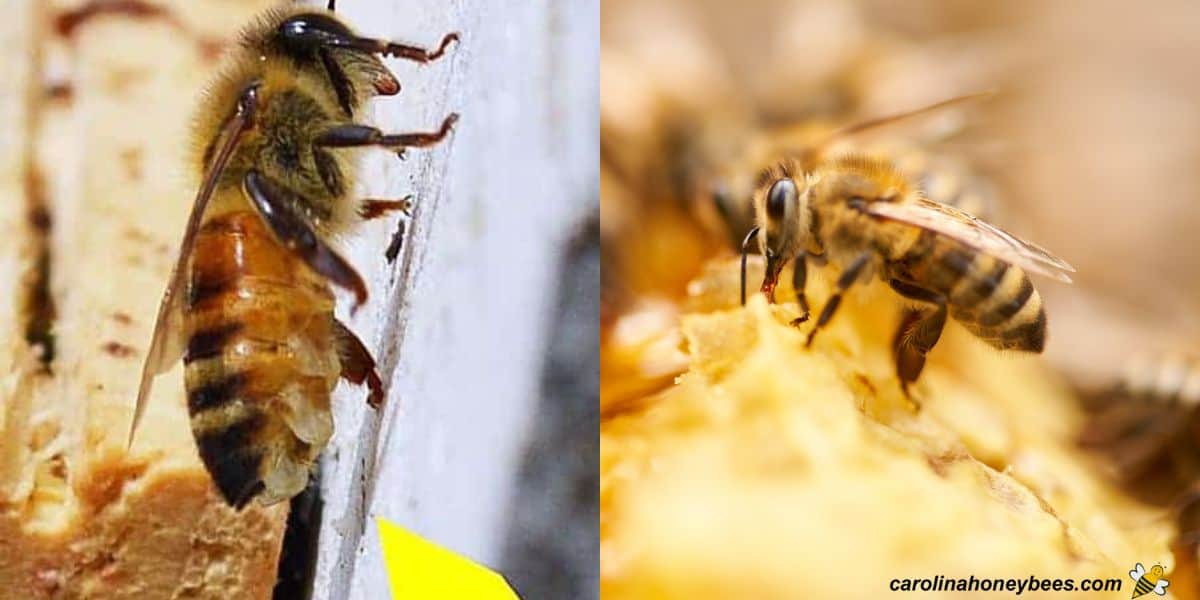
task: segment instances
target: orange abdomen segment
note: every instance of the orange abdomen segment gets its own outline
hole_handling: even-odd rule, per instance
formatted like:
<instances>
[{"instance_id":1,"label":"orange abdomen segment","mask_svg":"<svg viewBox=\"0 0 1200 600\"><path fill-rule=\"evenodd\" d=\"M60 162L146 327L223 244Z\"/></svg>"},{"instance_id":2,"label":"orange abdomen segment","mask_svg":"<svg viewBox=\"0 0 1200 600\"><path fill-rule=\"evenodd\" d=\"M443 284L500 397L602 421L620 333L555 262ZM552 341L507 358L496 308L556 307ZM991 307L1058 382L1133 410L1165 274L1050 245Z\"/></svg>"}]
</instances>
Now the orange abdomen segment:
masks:
<instances>
[{"instance_id":1,"label":"orange abdomen segment","mask_svg":"<svg viewBox=\"0 0 1200 600\"><path fill-rule=\"evenodd\" d=\"M327 284L275 240L258 215L247 210L218 215L206 221L198 232L189 266L183 324L186 336L185 377L192 428L201 456L219 490L230 504L239 507L261 492L266 502L291 497L306 486L311 465L332 433L329 399L340 369L333 332L334 297Z\"/></svg>"}]
</instances>

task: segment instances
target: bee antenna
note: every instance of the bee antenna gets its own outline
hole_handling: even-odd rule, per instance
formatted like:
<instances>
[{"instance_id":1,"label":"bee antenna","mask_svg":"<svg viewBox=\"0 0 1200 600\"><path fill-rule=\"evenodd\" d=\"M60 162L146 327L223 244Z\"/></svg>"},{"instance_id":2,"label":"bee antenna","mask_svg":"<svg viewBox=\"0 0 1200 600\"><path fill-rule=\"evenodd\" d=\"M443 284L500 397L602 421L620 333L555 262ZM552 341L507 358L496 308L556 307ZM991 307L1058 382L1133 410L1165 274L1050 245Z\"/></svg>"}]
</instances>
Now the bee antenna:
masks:
<instances>
[{"instance_id":1,"label":"bee antenna","mask_svg":"<svg viewBox=\"0 0 1200 600\"><path fill-rule=\"evenodd\" d=\"M863 132L880 128L899 122L937 112L951 106L993 98L997 96L998 92L994 90L986 90L980 92L965 94L906 111L869 119L837 129L815 146L817 154L830 144L842 138Z\"/></svg>"},{"instance_id":2,"label":"bee antenna","mask_svg":"<svg viewBox=\"0 0 1200 600\"><path fill-rule=\"evenodd\" d=\"M741 249L740 272L740 302L743 307L746 302L746 270L748 247L751 241L756 238L760 228L756 226L747 234L742 243Z\"/></svg>"}]
</instances>

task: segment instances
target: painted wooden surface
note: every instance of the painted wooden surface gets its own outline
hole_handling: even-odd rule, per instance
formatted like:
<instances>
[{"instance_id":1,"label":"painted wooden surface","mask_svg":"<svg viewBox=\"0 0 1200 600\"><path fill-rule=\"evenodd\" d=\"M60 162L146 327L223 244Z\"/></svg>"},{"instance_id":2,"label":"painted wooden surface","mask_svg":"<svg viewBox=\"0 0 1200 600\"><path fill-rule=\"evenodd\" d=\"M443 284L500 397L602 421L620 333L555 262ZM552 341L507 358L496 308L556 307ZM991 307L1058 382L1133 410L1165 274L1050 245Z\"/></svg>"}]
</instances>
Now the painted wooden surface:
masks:
<instances>
[{"instance_id":1,"label":"painted wooden surface","mask_svg":"<svg viewBox=\"0 0 1200 600\"><path fill-rule=\"evenodd\" d=\"M598 212L598 1L539 1L342 0L337 9L366 34L432 46L448 31L462 31L463 41L445 59L425 66L390 60L404 88L398 97L381 100L373 108L376 124L388 131L432 130L449 111L463 115L454 136L435 149L410 151L404 162L384 153L372 158L364 195L387 198L413 193L416 203L399 259L388 265L383 252L396 228L396 219L368 225L347 244L349 257L369 279L372 300L348 321L375 353L390 396L382 412L368 410L362 389L342 386L335 392L336 433L323 462L321 522L314 599L378 598L387 585L373 517L383 516L429 539L490 566L502 565L516 470L534 419L546 343L558 296L556 281L562 254L588 215Z\"/></svg>"}]
</instances>

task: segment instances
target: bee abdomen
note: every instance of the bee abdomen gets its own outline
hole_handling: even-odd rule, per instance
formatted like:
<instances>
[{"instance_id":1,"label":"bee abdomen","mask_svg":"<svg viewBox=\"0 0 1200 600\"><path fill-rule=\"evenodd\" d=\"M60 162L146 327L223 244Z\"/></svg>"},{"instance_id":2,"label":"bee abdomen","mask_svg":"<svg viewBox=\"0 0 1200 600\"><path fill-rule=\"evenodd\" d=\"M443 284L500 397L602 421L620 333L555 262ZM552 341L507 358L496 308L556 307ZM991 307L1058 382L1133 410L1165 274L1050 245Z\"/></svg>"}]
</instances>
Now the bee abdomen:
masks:
<instances>
[{"instance_id":1,"label":"bee abdomen","mask_svg":"<svg viewBox=\"0 0 1200 600\"><path fill-rule=\"evenodd\" d=\"M1147 594L1155 588L1155 584L1150 582L1145 576L1142 576L1136 583L1132 598L1135 598Z\"/></svg>"},{"instance_id":2,"label":"bee abdomen","mask_svg":"<svg viewBox=\"0 0 1200 600\"><path fill-rule=\"evenodd\" d=\"M305 375L296 371L293 365L264 362L245 370L239 365L228 365L211 360L193 363L187 367L188 405L193 433L202 459L222 495L229 504L239 508L260 492L268 492L274 497L297 493L307 480L308 468L328 439L331 428L327 420L317 419L323 426L302 426L297 423L305 417L293 414L304 409L327 413L329 392L332 386L322 377Z\"/></svg>"},{"instance_id":3,"label":"bee abdomen","mask_svg":"<svg viewBox=\"0 0 1200 600\"><path fill-rule=\"evenodd\" d=\"M997 348L1041 353L1044 347L1046 331L1046 317L1042 301L1027 274L1019 268L988 255L976 253L970 264L950 289L949 302L952 315L974 334Z\"/></svg>"},{"instance_id":4,"label":"bee abdomen","mask_svg":"<svg viewBox=\"0 0 1200 600\"><path fill-rule=\"evenodd\" d=\"M190 415L221 408L240 399L245 389L249 376L247 372L220 373L214 374L206 373L199 368L193 369L188 368L190 374L194 376L189 378L194 385L188 385L188 406Z\"/></svg>"},{"instance_id":5,"label":"bee abdomen","mask_svg":"<svg viewBox=\"0 0 1200 600\"><path fill-rule=\"evenodd\" d=\"M221 494L230 505L240 509L265 487L261 475L266 453L257 441L270 418L262 411L248 409L246 405L242 405L243 410L230 415L224 422L211 424L205 429L197 429L197 420L193 416L193 431L201 458Z\"/></svg>"},{"instance_id":6,"label":"bee abdomen","mask_svg":"<svg viewBox=\"0 0 1200 600\"><path fill-rule=\"evenodd\" d=\"M233 336L243 329L243 323L236 321L218 324L214 327L194 331L188 341L187 348L183 359L186 365L198 360L211 358L220 355L233 340Z\"/></svg>"},{"instance_id":7,"label":"bee abdomen","mask_svg":"<svg viewBox=\"0 0 1200 600\"><path fill-rule=\"evenodd\" d=\"M204 464L228 504L239 508L260 493L271 499L291 497L306 485L309 467L332 432L328 398L340 370L333 337L333 297L327 286L276 242L254 213L239 212L213 218L199 230L189 269L188 301L184 313L184 329L188 338L184 361L190 423Z\"/></svg>"}]
</instances>

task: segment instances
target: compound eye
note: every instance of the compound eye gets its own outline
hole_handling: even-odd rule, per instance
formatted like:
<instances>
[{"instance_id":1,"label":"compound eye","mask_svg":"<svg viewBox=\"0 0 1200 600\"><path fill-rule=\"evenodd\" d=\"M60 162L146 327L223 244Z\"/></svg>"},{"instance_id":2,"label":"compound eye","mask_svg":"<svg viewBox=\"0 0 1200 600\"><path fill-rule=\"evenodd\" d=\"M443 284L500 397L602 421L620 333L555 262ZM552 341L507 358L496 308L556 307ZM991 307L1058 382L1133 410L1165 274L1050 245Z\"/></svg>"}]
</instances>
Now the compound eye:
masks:
<instances>
[{"instance_id":1,"label":"compound eye","mask_svg":"<svg viewBox=\"0 0 1200 600\"><path fill-rule=\"evenodd\" d=\"M285 47L292 53L301 54L315 51L319 46L327 44L336 45L353 35L347 26L326 15L318 14L301 14L289 18L279 25L278 32Z\"/></svg>"},{"instance_id":2,"label":"compound eye","mask_svg":"<svg viewBox=\"0 0 1200 600\"><path fill-rule=\"evenodd\" d=\"M798 190L796 185L792 179L781 179L772 184L768 192L766 200L766 208L769 218L773 220L779 220L783 219L789 206L793 206L798 200Z\"/></svg>"}]
</instances>

